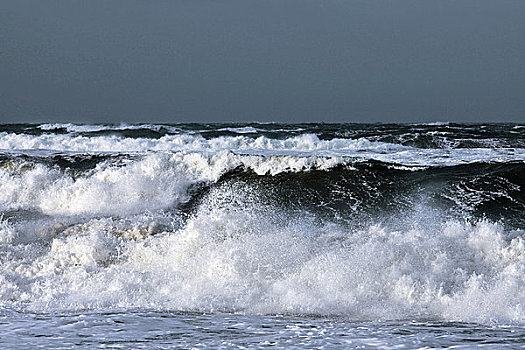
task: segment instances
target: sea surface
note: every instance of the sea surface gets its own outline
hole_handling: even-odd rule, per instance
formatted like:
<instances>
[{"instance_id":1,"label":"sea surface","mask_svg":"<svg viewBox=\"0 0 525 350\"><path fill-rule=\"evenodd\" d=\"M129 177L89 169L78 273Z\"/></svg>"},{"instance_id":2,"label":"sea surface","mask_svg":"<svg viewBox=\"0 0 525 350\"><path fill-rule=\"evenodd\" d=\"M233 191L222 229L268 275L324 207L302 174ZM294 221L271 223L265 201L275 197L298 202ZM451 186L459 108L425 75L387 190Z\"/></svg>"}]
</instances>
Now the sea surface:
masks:
<instances>
[{"instance_id":1,"label":"sea surface","mask_svg":"<svg viewBox=\"0 0 525 350\"><path fill-rule=\"evenodd\" d=\"M525 348L525 124L304 124L0 124L0 349L134 348L138 349L243 348L385 348Z\"/></svg>"}]
</instances>

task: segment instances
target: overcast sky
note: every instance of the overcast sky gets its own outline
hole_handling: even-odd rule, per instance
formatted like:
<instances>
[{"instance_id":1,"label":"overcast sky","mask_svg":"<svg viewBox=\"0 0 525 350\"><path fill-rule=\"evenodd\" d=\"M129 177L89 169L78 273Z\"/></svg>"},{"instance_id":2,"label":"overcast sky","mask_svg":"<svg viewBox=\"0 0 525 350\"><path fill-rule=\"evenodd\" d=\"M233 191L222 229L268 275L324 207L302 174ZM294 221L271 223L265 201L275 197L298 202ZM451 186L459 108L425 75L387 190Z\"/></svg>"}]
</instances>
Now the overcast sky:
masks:
<instances>
[{"instance_id":1,"label":"overcast sky","mask_svg":"<svg viewBox=\"0 0 525 350\"><path fill-rule=\"evenodd\" d=\"M43 121L100 122L280 121L293 122L316 121L338 122L489 121L525 122L525 0L442 0L428 1L384 0L164 0L63 0L0 0L0 122Z\"/></svg>"}]
</instances>

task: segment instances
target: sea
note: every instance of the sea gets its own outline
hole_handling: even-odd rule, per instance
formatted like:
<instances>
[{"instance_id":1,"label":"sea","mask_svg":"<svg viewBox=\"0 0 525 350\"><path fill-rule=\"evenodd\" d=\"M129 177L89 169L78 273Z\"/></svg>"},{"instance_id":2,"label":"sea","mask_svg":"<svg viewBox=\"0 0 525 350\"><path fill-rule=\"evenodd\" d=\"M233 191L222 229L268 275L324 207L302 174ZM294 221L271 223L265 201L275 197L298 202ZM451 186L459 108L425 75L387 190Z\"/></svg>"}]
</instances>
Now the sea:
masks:
<instances>
[{"instance_id":1,"label":"sea","mask_svg":"<svg viewBox=\"0 0 525 350\"><path fill-rule=\"evenodd\" d=\"M0 124L0 349L336 349L525 348L525 124L462 124L441 122L422 124L237 123L233 124Z\"/></svg>"}]
</instances>

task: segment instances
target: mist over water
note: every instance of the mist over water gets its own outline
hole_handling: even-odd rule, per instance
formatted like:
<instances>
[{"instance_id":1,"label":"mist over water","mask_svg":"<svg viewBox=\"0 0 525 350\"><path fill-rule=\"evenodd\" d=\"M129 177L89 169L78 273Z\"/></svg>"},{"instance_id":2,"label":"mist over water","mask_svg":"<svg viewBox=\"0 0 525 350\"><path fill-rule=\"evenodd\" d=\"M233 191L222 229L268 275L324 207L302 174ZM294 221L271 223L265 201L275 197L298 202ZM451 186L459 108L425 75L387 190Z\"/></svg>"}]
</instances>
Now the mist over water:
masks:
<instances>
[{"instance_id":1,"label":"mist over water","mask_svg":"<svg viewBox=\"0 0 525 350\"><path fill-rule=\"evenodd\" d=\"M91 315L108 314L101 319L121 318L126 322L137 313L188 315L237 315L253 326L264 318L277 328L280 321L271 317L309 320L314 323L337 319L340 326L387 321L398 326L403 322L464 322L495 326L513 325L518 331L525 321L525 244L523 240L525 220L525 127L516 124L474 125L445 124L419 125L234 124L124 125L2 125L0 132L0 265L0 303L6 318L16 320L33 315L61 315Z\"/></svg>"}]
</instances>

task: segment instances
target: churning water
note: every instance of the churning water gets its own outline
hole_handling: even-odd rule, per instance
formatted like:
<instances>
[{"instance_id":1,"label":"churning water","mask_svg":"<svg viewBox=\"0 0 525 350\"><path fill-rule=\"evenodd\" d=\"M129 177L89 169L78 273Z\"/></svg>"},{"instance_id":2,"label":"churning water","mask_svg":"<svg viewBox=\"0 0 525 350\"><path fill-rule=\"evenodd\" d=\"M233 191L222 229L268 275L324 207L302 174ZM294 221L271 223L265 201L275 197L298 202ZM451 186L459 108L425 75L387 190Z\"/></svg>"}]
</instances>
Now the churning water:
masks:
<instances>
[{"instance_id":1,"label":"churning water","mask_svg":"<svg viewBox=\"0 0 525 350\"><path fill-rule=\"evenodd\" d=\"M165 348L362 347L407 348L460 346L525 347L525 126L513 124L468 125L446 124L210 124L138 125L13 124L0 126L0 345L6 348L48 347Z\"/></svg>"}]
</instances>

